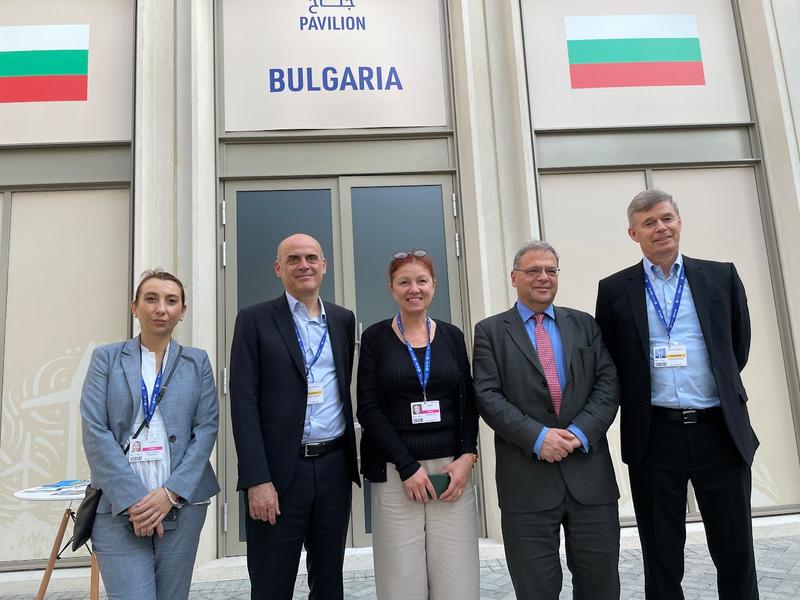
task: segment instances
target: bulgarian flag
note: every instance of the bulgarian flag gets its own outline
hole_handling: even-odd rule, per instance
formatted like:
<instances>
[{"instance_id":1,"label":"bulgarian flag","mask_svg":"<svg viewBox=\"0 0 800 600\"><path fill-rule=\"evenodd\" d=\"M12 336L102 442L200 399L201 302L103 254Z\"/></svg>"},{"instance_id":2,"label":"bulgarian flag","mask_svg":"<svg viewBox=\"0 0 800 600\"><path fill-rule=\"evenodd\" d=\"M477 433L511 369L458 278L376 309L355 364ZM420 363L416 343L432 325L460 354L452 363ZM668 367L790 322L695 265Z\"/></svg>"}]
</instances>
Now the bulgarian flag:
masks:
<instances>
[{"instance_id":1,"label":"bulgarian flag","mask_svg":"<svg viewBox=\"0 0 800 600\"><path fill-rule=\"evenodd\" d=\"M89 25L45 25L41 26L12 26L0 27L0 103L63 101L86 101L88 94L88 69Z\"/></svg>"},{"instance_id":2,"label":"bulgarian flag","mask_svg":"<svg viewBox=\"0 0 800 600\"><path fill-rule=\"evenodd\" d=\"M705 85L705 80L696 20L693 15L607 15L603 16L571 16L565 18L566 36L572 89L585 88Z\"/></svg>"}]
</instances>

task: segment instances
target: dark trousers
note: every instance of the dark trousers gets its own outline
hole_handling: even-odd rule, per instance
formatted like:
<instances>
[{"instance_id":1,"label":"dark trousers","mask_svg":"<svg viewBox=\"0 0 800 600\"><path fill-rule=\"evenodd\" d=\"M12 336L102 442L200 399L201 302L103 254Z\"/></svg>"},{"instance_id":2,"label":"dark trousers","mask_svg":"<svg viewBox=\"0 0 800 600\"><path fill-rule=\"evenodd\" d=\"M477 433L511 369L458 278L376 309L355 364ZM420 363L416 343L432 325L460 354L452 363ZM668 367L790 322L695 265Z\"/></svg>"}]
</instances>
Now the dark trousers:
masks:
<instances>
[{"instance_id":1,"label":"dark trousers","mask_svg":"<svg viewBox=\"0 0 800 600\"><path fill-rule=\"evenodd\" d=\"M300 459L291 484L279 497L280 514L275 525L246 516L247 562L251 585L251 600L288 600L292 598L303 544L307 550L307 564L310 600L343 600L342 570L351 503L352 487L346 447L341 447L321 457Z\"/></svg>"},{"instance_id":2,"label":"dark trousers","mask_svg":"<svg viewBox=\"0 0 800 600\"><path fill-rule=\"evenodd\" d=\"M654 409L648 448L642 463L629 468L631 487L644 561L646 600L682 600L684 596L681 587L684 567L685 524L688 480L692 482L704 524L710 553L717 570L718 591L720 600L758 600L758 594L752 536L750 496L751 492L751 472L734 445L719 410L713 410L708 417L691 425L669 420Z\"/></svg>"},{"instance_id":3,"label":"dark trousers","mask_svg":"<svg viewBox=\"0 0 800 600\"><path fill-rule=\"evenodd\" d=\"M501 512L501 523L508 566L516 596L519 600L558 600L562 585L562 573L559 553L561 525L564 529L567 563L573 582L573 599L578 600L618 600L620 593L618 568L619 554L619 520L617 503L598 505L584 505L579 503L567 492L562 503L552 510L524 513Z\"/></svg>"}]
</instances>

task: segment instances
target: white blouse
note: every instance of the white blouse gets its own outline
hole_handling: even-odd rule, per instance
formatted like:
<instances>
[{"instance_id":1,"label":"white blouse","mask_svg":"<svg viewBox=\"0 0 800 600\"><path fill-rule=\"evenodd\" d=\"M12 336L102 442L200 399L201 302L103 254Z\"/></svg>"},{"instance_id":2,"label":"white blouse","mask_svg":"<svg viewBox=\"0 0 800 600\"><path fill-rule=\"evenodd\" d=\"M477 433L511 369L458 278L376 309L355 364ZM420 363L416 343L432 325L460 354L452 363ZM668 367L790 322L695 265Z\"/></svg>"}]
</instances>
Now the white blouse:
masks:
<instances>
[{"instance_id":1,"label":"white blouse","mask_svg":"<svg viewBox=\"0 0 800 600\"><path fill-rule=\"evenodd\" d=\"M159 460L137 462L129 463L132 469L140 478L146 489L150 491L162 486L169 476L171 471L170 452L167 430L159 408L157 407L151 420L149 427L142 430L137 439L146 439L159 442L164 449L163 458ZM148 402L151 398L153 388L158 373L156 369L156 354L141 345L141 375L148 392ZM141 400L141 393L135 397L135 402L138 408L131 432L131 438L144 420L144 413ZM162 372L167 363L169 347L167 347L162 362ZM165 382L166 372L162 376L162 387Z\"/></svg>"}]
</instances>

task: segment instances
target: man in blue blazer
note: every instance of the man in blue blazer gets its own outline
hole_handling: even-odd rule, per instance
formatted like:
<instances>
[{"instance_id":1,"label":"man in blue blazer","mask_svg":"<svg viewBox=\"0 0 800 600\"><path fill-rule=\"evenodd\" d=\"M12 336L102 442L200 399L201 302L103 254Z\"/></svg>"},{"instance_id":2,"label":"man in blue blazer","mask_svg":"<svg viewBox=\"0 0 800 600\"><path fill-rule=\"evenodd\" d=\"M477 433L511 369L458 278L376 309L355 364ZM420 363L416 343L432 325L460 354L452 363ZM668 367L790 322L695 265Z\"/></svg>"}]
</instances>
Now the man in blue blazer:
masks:
<instances>
[{"instance_id":1,"label":"man in blue blazer","mask_svg":"<svg viewBox=\"0 0 800 600\"><path fill-rule=\"evenodd\" d=\"M274 268L286 291L278 298L242 309L237 316L231 353L231 415L238 460L238 489L246 492L247 557L252 599L291 599L302 547L306 546L310 599L343 599L342 565L350 512L352 483L359 484L350 390L354 351L355 318L352 312L318 297L327 264L319 243L307 234L295 234L280 242Z\"/></svg>"},{"instance_id":2,"label":"man in blue blazer","mask_svg":"<svg viewBox=\"0 0 800 600\"><path fill-rule=\"evenodd\" d=\"M681 589L688 480L692 482L707 534L709 550L718 572L719 598L726 600L756 600L758 595L751 527L751 466L758 441L751 427L746 405L747 397L740 374L747 361L750 344L750 320L744 288L733 264L694 259L680 254L679 245L682 224L677 205L670 195L657 189L638 193L628 207L629 236L642 247L643 261L600 281L595 316L617 368L621 390L621 435L623 460L629 465L631 488L643 552L646 599L680 600L684 597Z\"/></svg>"}]
</instances>

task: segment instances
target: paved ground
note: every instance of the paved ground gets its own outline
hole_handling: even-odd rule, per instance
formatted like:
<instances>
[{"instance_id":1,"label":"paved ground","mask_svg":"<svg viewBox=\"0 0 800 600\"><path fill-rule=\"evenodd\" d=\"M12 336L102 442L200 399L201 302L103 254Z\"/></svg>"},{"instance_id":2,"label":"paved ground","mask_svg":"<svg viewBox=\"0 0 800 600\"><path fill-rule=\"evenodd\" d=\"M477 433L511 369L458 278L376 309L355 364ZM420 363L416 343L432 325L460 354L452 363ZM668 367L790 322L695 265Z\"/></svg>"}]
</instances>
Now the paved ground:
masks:
<instances>
[{"instance_id":1,"label":"paved ground","mask_svg":"<svg viewBox=\"0 0 800 600\"><path fill-rule=\"evenodd\" d=\"M756 519L758 526L754 528L756 559L762 600L800 600L800 516ZM196 570L190 600L249 600L249 587L243 558L230 558L214 561ZM683 584L686 600L713 600L717 599L714 567L708 554L700 524L690 526L686 555L686 573ZM500 544L487 540L481 540L481 600L511 600L515 598ZM627 529L623 531L620 565L622 600L644 600L641 556L635 529ZM366 600L375 598L373 573L371 569L371 553L367 548L348 552L345 569L345 599ZM61 569L56 572L47 595L47 600L85 600L88 596L88 569ZM28 600L34 598L41 572L0 573L0 600ZM307 598L308 589L305 574L298 577L294 598L298 600ZM564 572L564 588L561 599L571 598L570 577L562 555L562 568Z\"/></svg>"},{"instance_id":2,"label":"paved ground","mask_svg":"<svg viewBox=\"0 0 800 600\"><path fill-rule=\"evenodd\" d=\"M798 600L800 596L800 536L792 536L757 541L755 550L758 566L761 600ZM686 563L686 573L683 586L687 600L713 600L717 599L714 567L704 544L687 546ZM502 558L481 561L481 600L513 600L515 597L505 562ZM621 591L621 600L644 600L642 567L640 549L622 550L620 559ZM240 581L200 582L193 585L191 600L249 599L249 582ZM356 600L375 599L374 581L372 570L348 572L345 582L345 598ZM571 598L571 587L565 561L562 555L562 569L565 575L565 584L561 596L562 600ZM308 589L304 577L299 577L294 597L298 600L307 598ZM74 596L64 596L70 599Z\"/></svg>"}]
</instances>

